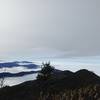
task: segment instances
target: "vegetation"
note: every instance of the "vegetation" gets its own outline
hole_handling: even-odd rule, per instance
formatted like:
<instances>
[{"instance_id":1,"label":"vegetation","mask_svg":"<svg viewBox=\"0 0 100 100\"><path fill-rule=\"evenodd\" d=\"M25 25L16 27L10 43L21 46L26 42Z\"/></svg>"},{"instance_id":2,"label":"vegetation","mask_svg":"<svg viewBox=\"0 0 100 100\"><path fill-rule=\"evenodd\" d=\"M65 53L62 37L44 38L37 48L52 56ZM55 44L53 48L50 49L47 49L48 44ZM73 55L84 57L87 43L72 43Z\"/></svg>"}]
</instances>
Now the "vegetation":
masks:
<instances>
[{"instance_id":1,"label":"vegetation","mask_svg":"<svg viewBox=\"0 0 100 100\"><path fill-rule=\"evenodd\" d=\"M48 93L44 94L42 91L40 94L40 96L38 100L100 100L100 85L93 85L95 86L90 85L90 86L77 89L72 90L72 89L61 91L58 93Z\"/></svg>"},{"instance_id":2,"label":"vegetation","mask_svg":"<svg viewBox=\"0 0 100 100\"><path fill-rule=\"evenodd\" d=\"M0 79L0 88L3 88L5 86L4 82L5 84L5 79L4 74ZM4 67L3 72L6 72L6 69Z\"/></svg>"},{"instance_id":3,"label":"vegetation","mask_svg":"<svg viewBox=\"0 0 100 100\"><path fill-rule=\"evenodd\" d=\"M1 78L0 79L0 88L3 88L4 86L5 78L3 77Z\"/></svg>"},{"instance_id":4,"label":"vegetation","mask_svg":"<svg viewBox=\"0 0 100 100\"><path fill-rule=\"evenodd\" d=\"M42 80L47 80L51 78L52 77L52 73L54 69L55 68L51 66L50 63L50 62L46 63L42 63L41 70L38 74L37 79Z\"/></svg>"},{"instance_id":5,"label":"vegetation","mask_svg":"<svg viewBox=\"0 0 100 100\"><path fill-rule=\"evenodd\" d=\"M38 75L36 80L26 82L15 86L9 87L4 87L0 89L0 100L100 100L100 77L98 76L94 73L90 71L83 69L78 71L74 73L69 71L60 71L51 66L50 63L43 63L41 70Z\"/></svg>"}]
</instances>

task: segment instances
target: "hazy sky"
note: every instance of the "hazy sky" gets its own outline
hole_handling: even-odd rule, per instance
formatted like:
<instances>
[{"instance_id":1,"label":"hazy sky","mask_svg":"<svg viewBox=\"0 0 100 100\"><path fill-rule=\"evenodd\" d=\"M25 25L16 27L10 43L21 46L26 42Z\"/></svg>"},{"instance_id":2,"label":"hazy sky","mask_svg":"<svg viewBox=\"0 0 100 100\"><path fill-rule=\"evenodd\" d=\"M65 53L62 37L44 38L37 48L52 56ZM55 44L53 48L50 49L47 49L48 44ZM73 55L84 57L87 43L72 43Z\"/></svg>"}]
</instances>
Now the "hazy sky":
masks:
<instances>
[{"instance_id":1,"label":"hazy sky","mask_svg":"<svg viewBox=\"0 0 100 100\"><path fill-rule=\"evenodd\" d=\"M27 58L27 59L31 57L67 57L88 56L99 56L100 54L100 0L0 0L0 59L11 58L19 57L17 58L23 57Z\"/></svg>"}]
</instances>

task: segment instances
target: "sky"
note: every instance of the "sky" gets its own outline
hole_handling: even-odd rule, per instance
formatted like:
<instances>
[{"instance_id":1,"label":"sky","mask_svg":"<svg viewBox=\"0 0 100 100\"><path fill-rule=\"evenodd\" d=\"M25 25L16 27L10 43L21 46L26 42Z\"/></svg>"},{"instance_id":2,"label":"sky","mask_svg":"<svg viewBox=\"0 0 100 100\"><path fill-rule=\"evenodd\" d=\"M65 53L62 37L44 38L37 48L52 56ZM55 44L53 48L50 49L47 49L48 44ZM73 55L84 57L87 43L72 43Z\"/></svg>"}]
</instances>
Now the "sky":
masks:
<instances>
[{"instance_id":1,"label":"sky","mask_svg":"<svg viewBox=\"0 0 100 100\"><path fill-rule=\"evenodd\" d=\"M0 0L0 60L9 59L19 59L48 58L56 58L87 57L95 57L100 56L100 0Z\"/></svg>"}]
</instances>

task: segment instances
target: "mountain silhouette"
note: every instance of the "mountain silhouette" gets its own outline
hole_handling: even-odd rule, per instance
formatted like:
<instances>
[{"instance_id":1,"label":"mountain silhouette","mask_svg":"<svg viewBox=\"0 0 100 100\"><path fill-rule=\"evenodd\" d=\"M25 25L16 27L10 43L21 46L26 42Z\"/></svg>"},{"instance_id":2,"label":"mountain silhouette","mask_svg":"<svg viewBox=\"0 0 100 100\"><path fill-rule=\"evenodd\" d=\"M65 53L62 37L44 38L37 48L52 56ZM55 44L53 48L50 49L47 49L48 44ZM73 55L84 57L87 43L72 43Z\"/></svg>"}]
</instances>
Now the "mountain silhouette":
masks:
<instances>
[{"instance_id":1,"label":"mountain silhouette","mask_svg":"<svg viewBox=\"0 0 100 100\"><path fill-rule=\"evenodd\" d=\"M0 78L15 77L19 77L27 75L32 74L38 73L40 71L32 71L24 72L25 71L17 73L12 73L6 72L0 73Z\"/></svg>"},{"instance_id":2,"label":"mountain silhouette","mask_svg":"<svg viewBox=\"0 0 100 100\"><path fill-rule=\"evenodd\" d=\"M22 84L10 87L8 86L1 89L0 90L0 100L100 100L98 99L94 99L92 98L99 98L100 92L98 92L100 89L100 77L94 73L85 69L83 69L76 72L75 73L67 70L68 71L63 71L57 70L53 71L52 78L53 79L45 80L35 80L22 83ZM56 96L56 94L59 94L59 96L65 94L69 97L69 99L54 99L50 99L52 96L50 95ZM86 99L78 99L76 98L80 98L76 95L80 95L78 96L82 97L82 93L84 94L83 97ZM73 96L74 94L76 99L70 99L71 98L73 98L69 95L73 93ZM47 98L47 95L49 99L47 99L43 99L42 96L40 95L43 95ZM92 99L87 99L85 98L89 98L91 97ZM40 96L42 99L39 99ZM88 95L86 94L91 93ZM92 91L94 92L91 92Z\"/></svg>"},{"instance_id":3,"label":"mountain silhouette","mask_svg":"<svg viewBox=\"0 0 100 100\"><path fill-rule=\"evenodd\" d=\"M39 66L31 62L25 61L15 61L13 62L0 62L0 68L7 68L20 67L20 66L25 67L29 69L35 68L33 69L35 69L39 67ZM21 66L20 64L21 62Z\"/></svg>"}]
</instances>

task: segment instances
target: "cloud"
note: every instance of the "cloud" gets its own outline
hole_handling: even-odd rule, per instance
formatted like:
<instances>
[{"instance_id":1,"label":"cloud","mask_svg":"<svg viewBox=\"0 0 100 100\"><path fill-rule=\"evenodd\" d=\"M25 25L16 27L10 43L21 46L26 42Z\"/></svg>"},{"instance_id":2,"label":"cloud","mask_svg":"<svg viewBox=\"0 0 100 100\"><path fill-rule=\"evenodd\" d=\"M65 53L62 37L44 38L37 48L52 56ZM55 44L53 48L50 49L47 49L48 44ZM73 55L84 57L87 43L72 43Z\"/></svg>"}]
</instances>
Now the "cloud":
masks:
<instances>
[{"instance_id":1,"label":"cloud","mask_svg":"<svg viewBox=\"0 0 100 100\"><path fill-rule=\"evenodd\" d=\"M12 57L19 55L24 55L29 56L35 54L33 53L35 48L45 48L43 49L49 48L53 50L54 50L54 54L52 51L52 56L53 54L54 56L55 50L63 52L62 55L66 56L64 57L71 56L89 56L100 55L100 45L99 47L100 39L100 1L98 0L73 0L41 0L8 0L3 0L5 1L0 1L0 30L0 52L1 58L6 57L9 55L14 56ZM45 55L43 51L41 49L41 54ZM36 56L39 54L37 53L38 54L34 56Z\"/></svg>"}]
</instances>

